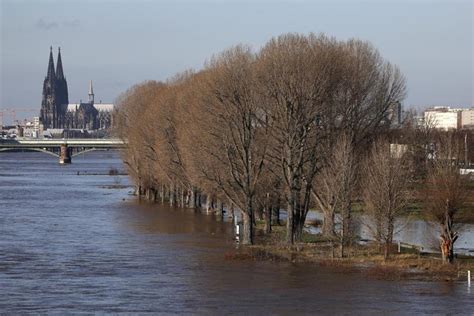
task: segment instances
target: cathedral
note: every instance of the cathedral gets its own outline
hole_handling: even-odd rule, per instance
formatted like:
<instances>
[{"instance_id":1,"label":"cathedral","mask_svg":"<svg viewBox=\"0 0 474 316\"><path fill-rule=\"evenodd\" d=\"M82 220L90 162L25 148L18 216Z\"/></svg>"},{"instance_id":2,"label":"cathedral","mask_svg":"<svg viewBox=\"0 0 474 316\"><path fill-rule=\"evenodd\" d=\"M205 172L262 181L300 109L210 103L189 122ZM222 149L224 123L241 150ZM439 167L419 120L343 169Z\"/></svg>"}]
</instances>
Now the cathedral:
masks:
<instances>
[{"instance_id":1,"label":"cathedral","mask_svg":"<svg viewBox=\"0 0 474 316\"><path fill-rule=\"evenodd\" d=\"M40 120L43 125L44 129L74 129L97 130L104 130L109 128L112 123L112 113L114 108L114 104L95 103L92 82L91 80L89 84L88 102L69 103L67 82L63 70L60 47L59 47L56 68L55 70L53 55L51 46L50 51L48 68L46 77L43 84L43 88L42 101L40 115Z\"/></svg>"}]
</instances>

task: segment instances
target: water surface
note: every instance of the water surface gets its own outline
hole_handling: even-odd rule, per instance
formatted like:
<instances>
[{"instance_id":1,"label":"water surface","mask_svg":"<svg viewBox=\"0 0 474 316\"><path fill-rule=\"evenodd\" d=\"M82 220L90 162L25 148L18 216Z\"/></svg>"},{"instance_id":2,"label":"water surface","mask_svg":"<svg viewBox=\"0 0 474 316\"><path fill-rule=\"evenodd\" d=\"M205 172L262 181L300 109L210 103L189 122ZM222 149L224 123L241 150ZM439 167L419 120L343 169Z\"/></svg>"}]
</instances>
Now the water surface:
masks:
<instances>
[{"instance_id":1,"label":"water surface","mask_svg":"<svg viewBox=\"0 0 474 316\"><path fill-rule=\"evenodd\" d=\"M368 277L362 273L342 273L315 265L225 260L224 254L233 250L230 224L218 221L214 217L183 210L138 203L129 193L129 181L126 176L107 176L109 168L124 169L118 155L112 152L98 152L76 157L70 166L60 166L55 158L39 153L0 153L0 311L5 314L44 313L102 313L249 314L341 314L378 314L382 313L405 314L474 314L473 297L464 282L387 281ZM123 187L119 189L110 188L117 185Z\"/></svg>"}]
</instances>

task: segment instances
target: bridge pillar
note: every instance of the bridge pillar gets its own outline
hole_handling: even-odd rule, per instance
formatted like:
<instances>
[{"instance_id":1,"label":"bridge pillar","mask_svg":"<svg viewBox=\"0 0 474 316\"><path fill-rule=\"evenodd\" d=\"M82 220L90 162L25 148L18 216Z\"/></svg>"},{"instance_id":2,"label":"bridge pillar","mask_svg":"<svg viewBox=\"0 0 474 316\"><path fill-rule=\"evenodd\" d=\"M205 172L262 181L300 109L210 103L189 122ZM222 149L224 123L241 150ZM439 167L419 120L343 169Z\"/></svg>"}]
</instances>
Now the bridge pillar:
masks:
<instances>
[{"instance_id":1,"label":"bridge pillar","mask_svg":"<svg viewBox=\"0 0 474 316\"><path fill-rule=\"evenodd\" d=\"M59 163L62 164L70 164L72 160L71 157L71 151L67 144L61 144L60 150Z\"/></svg>"}]
</instances>

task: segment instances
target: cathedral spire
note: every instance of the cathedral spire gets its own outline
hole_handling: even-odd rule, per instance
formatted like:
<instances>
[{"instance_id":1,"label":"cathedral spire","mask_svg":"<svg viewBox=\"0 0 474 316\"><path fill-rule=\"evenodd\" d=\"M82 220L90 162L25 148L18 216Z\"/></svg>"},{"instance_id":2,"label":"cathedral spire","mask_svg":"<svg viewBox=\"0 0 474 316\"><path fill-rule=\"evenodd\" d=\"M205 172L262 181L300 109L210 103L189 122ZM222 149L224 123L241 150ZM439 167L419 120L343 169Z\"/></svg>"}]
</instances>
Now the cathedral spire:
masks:
<instances>
[{"instance_id":1,"label":"cathedral spire","mask_svg":"<svg viewBox=\"0 0 474 316\"><path fill-rule=\"evenodd\" d=\"M56 69L56 78L59 79L63 79L64 77L62 64L61 53L61 49L59 46L58 51L58 53Z\"/></svg>"},{"instance_id":2,"label":"cathedral spire","mask_svg":"<svg viewBox=\"0 0 474 316\"><path fill-rule=\"evenodd\" d=\"M92 80L90 80L89 87L89 94L88 92L89 97L89 101L90 103L94 103L94 96L93 89Z\"/></svg>"},{"instance_id":3,"label":"cathedral spire","mask_svg":"<svg viewBox=\"0 0 474 316\"><path fill-rule=\"evenodd\" d=\"M52 46L50 46L50 52L48 68L47 77L48 79L53 80L55 79L55 74L54 63L52 50Z\"/></svg>"}]
</instances>

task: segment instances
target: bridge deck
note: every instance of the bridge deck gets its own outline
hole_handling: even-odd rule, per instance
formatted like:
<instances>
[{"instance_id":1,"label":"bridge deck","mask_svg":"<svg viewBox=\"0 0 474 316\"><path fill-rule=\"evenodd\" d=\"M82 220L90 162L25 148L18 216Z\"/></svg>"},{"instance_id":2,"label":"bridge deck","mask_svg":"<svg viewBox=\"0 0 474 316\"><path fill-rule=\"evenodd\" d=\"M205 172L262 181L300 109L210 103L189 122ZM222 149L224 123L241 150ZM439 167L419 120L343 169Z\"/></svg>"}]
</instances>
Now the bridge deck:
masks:
<instances>
[{"instance_id":1,"label":"bridge deck","mask_svg":"<svg viewBox=\"0 0 474 316\"><path fill-rule=\"evenodd\" d=\"M23 139L19 139L11 140L0 140L0 148L50 148L59 147L63 144L66 144L67 146L72 148L77 147L84 147L107 148L123 148L126 144L123 140L119 139L52 139Z\"/></svg>"}]
</instances>

